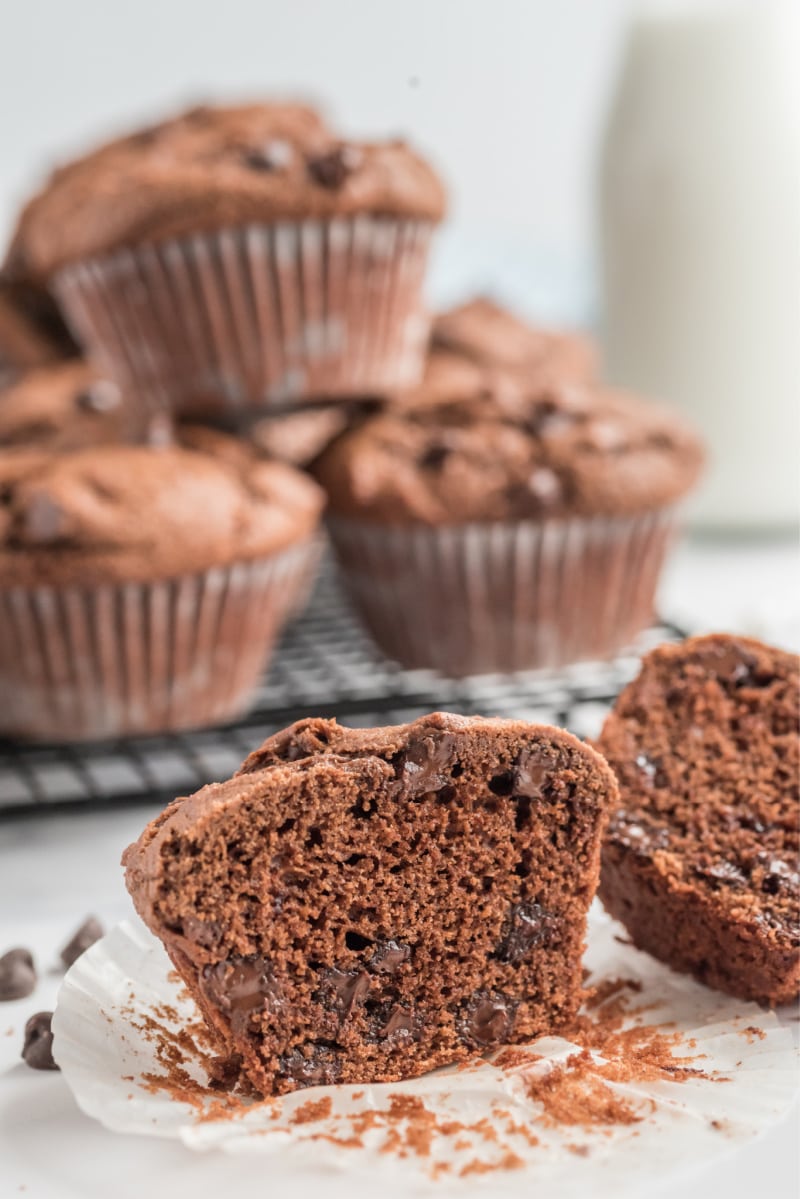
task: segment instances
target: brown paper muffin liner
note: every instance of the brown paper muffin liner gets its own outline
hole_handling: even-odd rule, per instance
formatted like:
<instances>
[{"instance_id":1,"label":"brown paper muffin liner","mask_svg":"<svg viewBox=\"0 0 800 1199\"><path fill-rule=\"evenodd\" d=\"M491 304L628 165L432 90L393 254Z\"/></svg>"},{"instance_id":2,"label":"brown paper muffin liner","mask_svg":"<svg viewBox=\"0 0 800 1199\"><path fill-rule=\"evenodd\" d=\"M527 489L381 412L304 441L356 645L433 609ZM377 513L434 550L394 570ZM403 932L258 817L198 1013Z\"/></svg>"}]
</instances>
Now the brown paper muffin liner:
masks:
<instances>
[{"instance_id":1,"label":"brown paper muffin liner","mask_svg":"<svg viewBox=\"0 0 800 1199\"><path fill-rule=\"evenodd\" d=\"M71 265L57 275L53 286L77 337L100 366L156 412L218 418L310 397L374 395L416 383L422 372L429 324L422 304L422 286L432 229L431 223L359 216L352 218L246 226L148 245Z\"/></svg>"},{"instance_id":2,"label":"brown paper muffin liner","mask_svg":"<svg viewBox=\"0 0 800 1199\"><path fill-rule=\"evenodd\" d=\"M370 633L386 655L409 669L433 669L451 677L559 668L575 662L609 659L652 622L656 587L666 552L677 527L675 511L665 510L627 518L582 517L442 527L392 527L335 518L328 525L347 590Z\"/></svg>"},{"instance_id":3,"label":"brown paper muffin liner","mask_svg":"<svg viewBox=\"0 0 800 1199\"><path fill-rule=\"evenodd\" d=\"M45 586L0 588L0 734L36 740L71 741L179 730L225 722L246 710L281 628L296 605L320 552L314 539L258 561L242 562L171 580L86 586Z\"/></svg>"}]
</instances>

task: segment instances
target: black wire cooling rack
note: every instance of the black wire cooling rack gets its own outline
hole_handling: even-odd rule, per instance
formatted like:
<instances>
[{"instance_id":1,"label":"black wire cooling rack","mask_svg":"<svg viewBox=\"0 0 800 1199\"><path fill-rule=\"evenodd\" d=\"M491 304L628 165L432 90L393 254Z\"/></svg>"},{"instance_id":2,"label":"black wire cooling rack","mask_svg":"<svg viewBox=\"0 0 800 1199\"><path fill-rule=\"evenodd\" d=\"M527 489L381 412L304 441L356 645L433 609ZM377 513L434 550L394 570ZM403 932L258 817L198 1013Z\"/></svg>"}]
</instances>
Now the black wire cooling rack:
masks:
<instances>
[{"instance_id":1,"label":"black wire cooling rack","mask_svg":"<svg viewBox=\"0 0 800 1199\"><path fill-rule=\"evenodd\" d=\"M27 745L0 741L0 816L36 811L139 802L164 803L216 779L228 778L247 754L269 734L302 717L313 714L337 717L344 723L365 726L405 722L427 712L442 709L460 713L506 716L555 723L585 737L598 733L603 716L618 693L635 672L639 655L653 644L685 636L681 629L663 621L647 631L632 650L611 663L584 664L556 673L517 674L452 681L426 671L404 671L383 658L357 624L338 585L332 565L324 565L308 610L287 629L248 714L233 724L201 731L74 745Z\"/></svg>"}]
</instances>

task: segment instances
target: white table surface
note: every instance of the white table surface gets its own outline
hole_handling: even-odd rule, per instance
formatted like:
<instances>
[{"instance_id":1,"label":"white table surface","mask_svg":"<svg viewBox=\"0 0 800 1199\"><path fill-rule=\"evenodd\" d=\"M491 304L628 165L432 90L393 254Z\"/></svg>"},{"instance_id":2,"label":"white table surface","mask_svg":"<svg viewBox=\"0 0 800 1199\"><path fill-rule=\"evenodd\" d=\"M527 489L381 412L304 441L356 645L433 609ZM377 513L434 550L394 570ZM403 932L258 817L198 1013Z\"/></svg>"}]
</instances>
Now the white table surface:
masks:
<instances>
[{"instance_id":1,"label":"white table surface","mask_svg":"<svg viewBox=\"0 0 800 1199\"><path fill-rule=\"evenodd\" d=\"M123 848L137 836L156 809L143 807L0 820L0 952L17 943L33 948L43 976L32 998L0 1006L0 1199L21 1195L37 1199L130 1199L141 1196L201 1199L245 1193L248 1199L271 1195L268 1173L257 1160L195 1154L175 1143L110 1134L79 1112L59 1074L37 1073L21 1064L18 1057L25 1018L35 1010L52 1008L59 981L56 965L59 947L87 914L94 911L107 926L132 914L118 863ZM697 629L723 628L770 638L795 649L800 648L800 555L794 542L742 544L695 540L679 548L664 581L661 609L668 616ZM729 1157L681 1182L681 1199L706 1199L707 1193L739 1199L765 1193L772 1199L795 1199L800 1193L798 1105L788 1118L760 1138L732 1152ZM654 1179L648 1195L672 1194L673 1188Z\"/></svg>"}]
</instances>

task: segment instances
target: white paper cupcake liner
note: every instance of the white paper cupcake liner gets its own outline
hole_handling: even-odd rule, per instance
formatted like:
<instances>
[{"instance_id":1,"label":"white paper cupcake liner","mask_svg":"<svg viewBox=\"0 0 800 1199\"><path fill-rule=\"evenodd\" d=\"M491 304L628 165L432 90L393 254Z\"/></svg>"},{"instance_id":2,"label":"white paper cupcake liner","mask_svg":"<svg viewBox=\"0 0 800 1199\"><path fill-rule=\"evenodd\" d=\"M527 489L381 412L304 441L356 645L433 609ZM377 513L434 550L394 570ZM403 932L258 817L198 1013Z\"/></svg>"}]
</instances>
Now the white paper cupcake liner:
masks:
<instances>
[{"instance_id":1,"label":"white paper cupcake liner","mask_svg":"<svg viewBox=\"0 0 800 1199\"><path fill-rule=\"evenodd\" d=\"M308 587L311 572L319 557L319 544L314 539L263 559L164 581L86 586L14 587L0 591L0 729L4 734L39 740L70 741L177 730L219 723L235 717L247 706L281 628Z\"/></svg>"},{"instance_id":2,"label":"white paper cupcake liner","mask_svg":"<svg viewBox=\"0 0 800 1199\"><path fill-rule=\"evenodd\" d=\"M78 339L101 367L153 410L219 418L307 397L377 395L416 383L422 373L428 326L422 304L422 284L432 229L430 223L358 215L352 218L245 226L147 245L71 265L58 273L53 286Z\"/></svg>"},{"instance_id":3,"label":"white paper cupcake liner","mask_svg":"<svg viewBox=\"0 0 800 1199\"><path fill-rule=\"evenodd\" d=\"M698 1072L677 1083L662 1075L649 1081L606 1083L612 1092L631 1105L639 1118L632 1124L553 1121L526 1089L526 1080L565 1062L579 1047L560 1037L546 1037L514 1051L514 1060L504 1066L483 1060L402 1083L310 1088L253 1107L230 1105L223 1094L206 1092L202 1052L185 1051L181 1065L201 1085L186 1103L152 1082L165 1074L158 1043L197 1023L197 1010L177 983L164 949L140 924L119 926L78 960L64 980L53 1021L55 1058L82 1111L116 1132L176 1138L193 1150L221 1150L244 1158L227 1162L232 1190L264 1172L252 1156L268 1156L269 1186L275 1193L312 1194L321 1186L332 1199L416 1194L480 1192L493 1195L607 1199L648 1192L655 1178L676 1185L683 1173L705 1166L779 1120L798 1090L796 1038L775 1014L709 990L615 939L622 929L596 907L590 912L587 962L593 987L611 980L630 980L632 1014L627 1022L680 1036L673 1052ZM439 1127L424 1152L403 1141L390 1150L391 1129L382 1115L395 1097L419 1100ZM316 1118L308 1119L308 1103L321 1103ZM484 1173L462 1170L477 1162L487 1166ZM467 1131L440 1131L459 1124L470 1126ZM352 1142L353 1119L363 1132Z\"/></svg>"},{"instance_id":4,"label":"white paper cupcake liner","mask_svg":"<svg viewBox=\"0 0 800 1199\"><path fill-rule=\"evenodd\" d=\"M668 509L629 518L578 517L442 527L391 526L333 517L328 524L347 590L368 629L386 655L409 669L426 668L454 677L488 673L553 669L577 662L611 658L652 622L656 587L666 552L676 530L676 513Z\"/></svg>"}]
</instances>

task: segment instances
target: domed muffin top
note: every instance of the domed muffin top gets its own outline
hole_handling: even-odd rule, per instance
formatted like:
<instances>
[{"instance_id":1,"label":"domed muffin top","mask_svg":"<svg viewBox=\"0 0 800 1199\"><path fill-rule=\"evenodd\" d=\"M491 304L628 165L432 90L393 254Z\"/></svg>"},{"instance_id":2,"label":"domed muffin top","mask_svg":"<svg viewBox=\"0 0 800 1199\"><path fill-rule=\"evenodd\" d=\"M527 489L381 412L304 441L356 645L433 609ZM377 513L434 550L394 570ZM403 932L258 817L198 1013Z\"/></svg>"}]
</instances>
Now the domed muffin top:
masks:
<instances>
[{"instance_id":1,"label":"domed muffin top","mask_svg":"<svg viewBox=\"0 0 800 1199\"><path fill-rule=\"evenodd\" d=\"M333 514L388 523L434 525L580 515L622 516L662 507L683 495L698 477L704 456L696 435L668 410L627 395L568 384L527 388L513 374L498 372L468 392L466 374L458 363L453 375L452 398L448 401L445 371L438 372L433 399L423 385L406 403L369 420L334 443L317 465L316 475L327 490Z\"/></svg>"},{"instance_id":2,"label":"domed muffin top","mask_svg":"<svg viewBox=\"0 0 800 1199\"><path fill-rule=\"evenodd\" d=\"M527 380L529 386L536 382L592 381L597 373L597 356L595 347L590 339L574 331L559 330L531 324L489 298L477 297L452 309L436 315L432 330L432 363L442 353L474 363L478 367L500 369L518 373Z\"/></svg>"},{"instance_id":3,"label":"domed muffin top","mask_svg":"<svg viewBox=\"0 0 800 1199\"><path fill-rule=\"evenodd\" d=\"M84 584L169 578L270 555L312 535L323 506L322 492L312 481L291 467L241 456L230 459L177 446L110 445L54 455L35 449L0 456L0 585Z\"/></svg>"},{"instance_id":4,"label":"domed muffin top","mask_svg":"<svg viewBox=\"0 0 800 1199\"><path fill-rule=\"evenodd\" d=\"M6 266L11 276L48 276L68 263L108 253L116 249L254 223L363 214L435 220L444 215L444 187L431 167L402 141L356 142L342 140L313 109L297 104L262 103L229 107L197 106L176 117L123 136L56 170L44 188L23 208Z\"/></svg>"}]
</instances>

